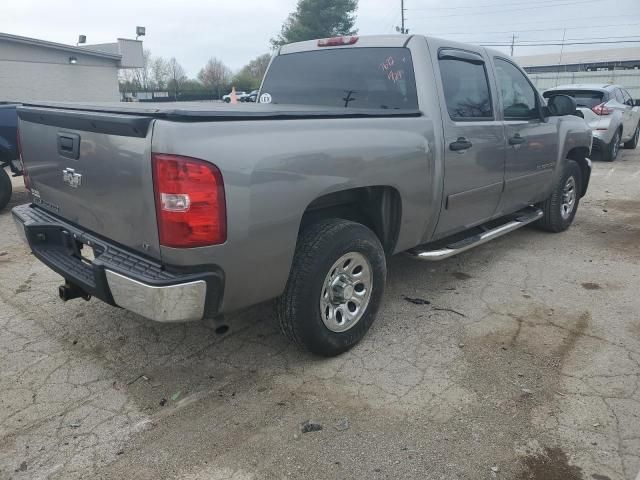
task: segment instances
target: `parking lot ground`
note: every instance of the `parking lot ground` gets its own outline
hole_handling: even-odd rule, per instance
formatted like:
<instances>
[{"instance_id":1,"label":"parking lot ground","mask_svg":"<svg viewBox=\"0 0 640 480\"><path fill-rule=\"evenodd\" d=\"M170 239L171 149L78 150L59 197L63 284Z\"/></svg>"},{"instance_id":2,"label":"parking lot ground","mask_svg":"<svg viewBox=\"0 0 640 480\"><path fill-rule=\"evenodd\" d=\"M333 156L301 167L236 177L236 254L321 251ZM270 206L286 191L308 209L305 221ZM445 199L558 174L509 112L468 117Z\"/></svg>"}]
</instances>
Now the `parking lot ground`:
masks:
<instances>
[{"instance_id":1,"label":"parking lot ground","mask_svg":"<svg viewBox=\"0 0 640 480\"><path fill-rule=\"evenodd\" d=\"M364 341L350 352L334 359L318 359L298 351L280 336L269 306L261 305L229 318L228 327L210 322L176 325L157 324L94 300L63 303L56 296L61 279L38 262L18 240L8 209L0 214L0 478L272 479L363 479L394 478L438 479L635 480L640 464L640 154L624 150L616 163L595 162L590 191L582 202L574 227L559 235L527 228L442 263L421 263L400 255L389 260L388 286L378 319ZM300 425L309 419L321 430L302 433ZM14 195L14 204L27 202L24 190ZM427 299L431 304L413 304L404 297Z\"/></svg>"}]
</instances>

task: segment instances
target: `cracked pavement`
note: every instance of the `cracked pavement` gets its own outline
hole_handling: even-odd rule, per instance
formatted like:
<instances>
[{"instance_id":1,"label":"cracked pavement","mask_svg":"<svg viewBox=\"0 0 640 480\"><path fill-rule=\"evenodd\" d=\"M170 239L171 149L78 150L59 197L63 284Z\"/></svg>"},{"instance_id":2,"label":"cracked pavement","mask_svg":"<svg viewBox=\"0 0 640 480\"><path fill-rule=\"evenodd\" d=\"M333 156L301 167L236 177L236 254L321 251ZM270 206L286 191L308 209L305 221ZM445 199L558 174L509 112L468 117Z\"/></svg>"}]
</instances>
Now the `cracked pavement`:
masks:
<instances>
[{"instance_id":1,"label":"cracked pavement","mask_svg":"<svg viewBox=\"0 0 640 480\"><path fill-rule=\"evenodd\" d=\"M526 228L441 263L422 263L399 255L389 260L388 286L377 321L362 343L337 359L318 359L298 351L280 336L269 305L260 305L228 318L228 330L212 321L178 325L157 324L95 300L61 303L56 294L62 279L31 256L15 232L8 208L0 217L0 479L167 478L230 480L296 478L558 479L635 480L640 468L640 269L640 153L623 150L615 164L595 161L590 190L582 202L573 228L559 235ZM320 431L301 433L300 424L309 419L324 426ZM28 201L24 189L18 187L12 205ZM427 299L431 305L410 304L404 296Z\"/></svg>"}]
</instances>

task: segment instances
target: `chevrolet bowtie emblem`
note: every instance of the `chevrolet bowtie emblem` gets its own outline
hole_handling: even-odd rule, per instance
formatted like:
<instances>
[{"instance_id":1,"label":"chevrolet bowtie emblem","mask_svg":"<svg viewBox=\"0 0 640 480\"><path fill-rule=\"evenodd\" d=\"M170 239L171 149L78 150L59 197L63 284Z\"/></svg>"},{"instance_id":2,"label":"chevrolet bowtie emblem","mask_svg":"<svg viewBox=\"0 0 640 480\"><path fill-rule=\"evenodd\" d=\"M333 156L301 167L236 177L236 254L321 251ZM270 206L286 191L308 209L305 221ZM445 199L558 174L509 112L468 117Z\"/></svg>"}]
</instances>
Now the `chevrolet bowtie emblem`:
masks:
<instances>
[{"instance_id":1,"label":"chevrolet bowtie emblem","mask_svg":"<svg viewBox=\"0 0 640 480\"><path fill-rule=\"evenodd\" d=\"M77 174L73 168L66 168L62 171L63 175L63 181L70 186L74 188L81 186L82 180L82 175L78 173Z\"/></svg>"}]
</instances>

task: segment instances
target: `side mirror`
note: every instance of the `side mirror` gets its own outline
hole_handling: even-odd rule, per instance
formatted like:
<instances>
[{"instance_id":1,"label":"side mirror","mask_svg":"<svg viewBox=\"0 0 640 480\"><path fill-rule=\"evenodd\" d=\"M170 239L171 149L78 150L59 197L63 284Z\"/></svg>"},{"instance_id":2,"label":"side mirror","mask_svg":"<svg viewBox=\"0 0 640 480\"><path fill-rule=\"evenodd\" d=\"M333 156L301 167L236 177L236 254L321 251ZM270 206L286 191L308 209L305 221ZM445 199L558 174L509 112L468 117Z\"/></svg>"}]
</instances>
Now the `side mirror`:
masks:
<instances>
[{"instance_id":1,"label":"side mirror","mask_svg":"<svg viewBox=\"0 0 640 480\"><path fill-rule=\"evenodd\" d=\"M577 106L575 99L567 95L558 94L553 96L548 99L547 104L547 109L550 116L558 116L571 115L576 112Z\"/></svg>"},{"instance_id":2,"label":"side mirror","mask_svg":"<svg viewBox=\"0 0 640 480\"><path fill-rule=\"evenodd\" d=\"M633 106L636 107L640 107L640 99L634 99L633 102Z\"/></svg>"}]
</instances>

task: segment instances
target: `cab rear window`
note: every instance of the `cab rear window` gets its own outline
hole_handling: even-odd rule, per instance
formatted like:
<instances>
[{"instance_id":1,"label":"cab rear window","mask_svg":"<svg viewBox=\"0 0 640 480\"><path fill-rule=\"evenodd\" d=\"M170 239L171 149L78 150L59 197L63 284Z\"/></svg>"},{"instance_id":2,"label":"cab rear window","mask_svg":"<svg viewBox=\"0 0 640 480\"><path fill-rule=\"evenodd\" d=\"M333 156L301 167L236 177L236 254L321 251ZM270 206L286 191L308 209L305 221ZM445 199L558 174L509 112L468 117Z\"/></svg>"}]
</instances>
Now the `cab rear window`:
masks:
<instances>
[{"instance_id":1,"label":"cab rear window","mask_svg":"<svg viewBox=\"0 0 640 480\"><path fill-rule=\"evenodd\" d=\"M275 57L267 73L261 89L260 102L265 103L326 106L358 109L375 109L418 110L418 105L412 60L409 49L405 48L361 48L331 49L288 54Z\"/></svg>"},{"instance_id":2,"label":"cab rear window","mask_svg":"<svg viewBox=\"0 0 640 480\"><path fill-rule=\"evenodd\" d=\"M548 99L553 96L561 94L570 96L574 98L578 107L585 107L590 109L604 102L604 92L600 91L578 90L554 90L552 91L548 91L543 94L544 98Z\"/></svg>"}]
</instances>

